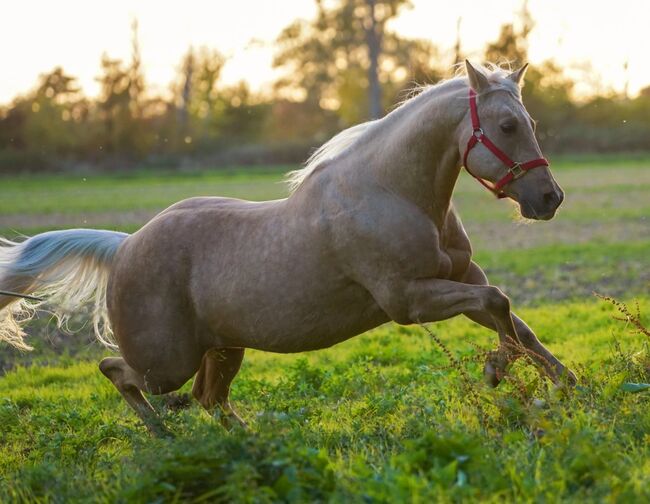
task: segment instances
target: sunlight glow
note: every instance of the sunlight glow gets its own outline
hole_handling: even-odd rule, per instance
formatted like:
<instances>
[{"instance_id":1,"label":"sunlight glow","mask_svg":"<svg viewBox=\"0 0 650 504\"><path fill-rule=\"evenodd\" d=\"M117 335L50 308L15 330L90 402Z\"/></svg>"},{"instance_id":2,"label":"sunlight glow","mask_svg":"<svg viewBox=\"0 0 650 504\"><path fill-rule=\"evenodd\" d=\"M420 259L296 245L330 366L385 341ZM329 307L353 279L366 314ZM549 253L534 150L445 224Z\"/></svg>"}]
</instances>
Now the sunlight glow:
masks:
<instances>
[{"instance_id":1,"label":"sunlight glow","mask_svg":"<svg viewBox=\"0 0 650 504\"><path fill-rule=\"evenodd\" d=\"M7 21L0 32L0 62L4 70L0 85L0 103L6 103L18 94L33 89L39 75L59 65L68 73L78 78L84 92L93 97L99 89L95 79L99 72L102 53L126 60L130 59L130 28L133 17L139 20L139 34L144 70L151 92L165 94L188 47L210 46L218 49L229 58L223 73L223 82L231 83L246 79L254 90L266 92L279 73L272 68L273 42L283 28L296 18L315 15L315 3L309 0L284 0L277 2L250 0L204 2L193 0L175 4L142 0L116 0L108 4L70 0L56 2L24 1L3 4L1 17ZM650 5L642 0L620 0L616 3L581 0L530 0L529 6L536 23L530 38L530 62L538 63L549 58L568 68L569 75L580 82L578 90L585 93L629 90L631 96L650 83L646 36ZM452 6L426 0L413 0L414 8L406 11L391 26L406 36L427 38L440 47L443 55L450 55L456 38L456 20L462 16L461 39L464 53L479 59L485 44L497 37L501 24L512 21L521 7L521 0L498 0L491 2L456 0Z\"/></svg>"}]
</instances>

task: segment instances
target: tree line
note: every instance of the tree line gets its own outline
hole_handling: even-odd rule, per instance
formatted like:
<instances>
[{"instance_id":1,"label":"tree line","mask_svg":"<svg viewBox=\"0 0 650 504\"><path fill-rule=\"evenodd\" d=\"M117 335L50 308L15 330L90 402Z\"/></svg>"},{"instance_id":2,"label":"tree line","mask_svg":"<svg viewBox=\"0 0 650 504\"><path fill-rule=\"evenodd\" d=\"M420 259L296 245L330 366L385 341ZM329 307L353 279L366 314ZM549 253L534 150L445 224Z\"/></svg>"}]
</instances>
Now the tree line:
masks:
<instances>
[{"instance_id":1,"label":"tree line","mask_svg":"<svg viewBox=\"0 0 650 504\"><path fill-rule=\"evenodd\" d=\"M406 38L390 30L387 23L410 5L410 0L340 0L334 4L317 1L317 16L311 20L295 20L280 33L275 43L274 65L284 72L269 94L252 93L246 82L225 86L220 79L227 60L216 48L189 48L165 97L150 94L142 70L136 23L133 27L131 58L128 62L103 55L99 77L100 93L94 100L83 95L75 78L59 67L42 75L34 88L0 109L0 171L63 169L81 164L108 169L146 163L161 165L208 164L213 165L296 162L338 130L380 116L405 97L415 83L433 83L451 75L441 62L448 58L428 40ZM538 121L538 136L545 150L553 152L615 152L650 151L650 86L633 99L613 93L576 102L573 91L575 85L555 63L548 61L529 69L523 93L527 108ZM484 61L517 64L526 62L528 37L534 22L525 8L516 23L503 25L499 37L485 47ZM465 57L459 40L454 49L453 59L458 63Z\"/></svg>"}]
</instances>

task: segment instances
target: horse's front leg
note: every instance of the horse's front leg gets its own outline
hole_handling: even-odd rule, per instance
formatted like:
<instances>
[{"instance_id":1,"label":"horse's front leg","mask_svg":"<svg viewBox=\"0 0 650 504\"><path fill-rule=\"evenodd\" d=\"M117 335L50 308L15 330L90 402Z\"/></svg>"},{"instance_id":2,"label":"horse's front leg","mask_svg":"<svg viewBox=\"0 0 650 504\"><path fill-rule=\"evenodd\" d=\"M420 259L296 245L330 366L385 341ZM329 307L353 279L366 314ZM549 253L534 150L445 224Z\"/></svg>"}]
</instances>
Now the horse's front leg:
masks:
<instances>
[{"instance_id":1,"label":"horse's front leg","mask_svg":"<svg viewBox=\"0 0 650 504\"><path fill-rule=\"evenodd\" d=\"M491 320L502 341L511 340L517 341L518 336L510 312L509 299L496 287L484 285L474 285L443 279L423 278L406 281L388 282L384 287L374 291L375 299L383 310L396 322L403 324L432 322L444 320L466 312L480 313L483 318Z\"/></svg>"},{"instance_id":2,"label":"horse's front leg","mask_svg":"<svg viewBox=\"0 0 650 504\"><path fill-rule=\"evenodd\" d=\"M563 384L565 381L574 386L577 380L573 372L564 366L539 340L535 334L524 321L512 313L512 318L520 342L525 348L529 356L541 365L553 382L558 385ZM499 350L490 354L485 367L485 374L488 382L494 385L498 384L501 376L505 370L505 366L521 355L518 351L511 351L513 342L501 340ZM486 275L476 263L472 262L462 281L472 285L489 285ZM472 320L492 330L498 330L492 318L480 311L467 310L464 314Z\"/></svg>"}]
</instances>

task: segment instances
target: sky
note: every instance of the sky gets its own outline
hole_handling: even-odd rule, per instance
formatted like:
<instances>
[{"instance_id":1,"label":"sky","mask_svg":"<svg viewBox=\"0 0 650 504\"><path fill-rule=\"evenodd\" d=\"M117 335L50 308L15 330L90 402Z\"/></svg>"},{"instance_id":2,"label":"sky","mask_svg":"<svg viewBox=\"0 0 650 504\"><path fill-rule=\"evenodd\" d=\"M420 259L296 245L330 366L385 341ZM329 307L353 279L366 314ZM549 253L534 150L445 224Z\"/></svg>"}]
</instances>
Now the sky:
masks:
<instances>
[{"instance_id":1,"label":"sky","mask_svg":"<svg viewBox=\"0 0 650 504\"><path fill-rule=\"evenodd\" d=\"M229 58L222 77L225 83L247 80L254 90L264 91L279 74L272 68L273 42L282 29L296 18L309 18L315 14L314 2L310 0L184 0L180 2L145 0L112 0L106 3L80 0L1 2L0 11L0 66L5 74L0 79L0 103L5 103L34 87L39 75L58 66L77 78L84 92L90 96L96 96L101 55L105 53L113 58L130 59L131 20L138 18L142 59L146 80L153 92L165 93L178 69L181 58L191 45L215 47ZM551 58L569 69L570 76L580 83L578 90L585 93L624 89L627 81L631 96L650 83L650 59L647 55L650 6L648 0L620 0L613 2L586 0L529 0L529 7L536 24L530 36L529 57L533 64ZM503 23L512 21L521 7L521 0L493 0L486 2L475 0L412 0L414 8L403 12L390 26L404 36L428 39L445 51L455 44L457 18L462 17L460 34L464 52L479 61L485 44L496 39Z\"/></svg>"}]
</instances>

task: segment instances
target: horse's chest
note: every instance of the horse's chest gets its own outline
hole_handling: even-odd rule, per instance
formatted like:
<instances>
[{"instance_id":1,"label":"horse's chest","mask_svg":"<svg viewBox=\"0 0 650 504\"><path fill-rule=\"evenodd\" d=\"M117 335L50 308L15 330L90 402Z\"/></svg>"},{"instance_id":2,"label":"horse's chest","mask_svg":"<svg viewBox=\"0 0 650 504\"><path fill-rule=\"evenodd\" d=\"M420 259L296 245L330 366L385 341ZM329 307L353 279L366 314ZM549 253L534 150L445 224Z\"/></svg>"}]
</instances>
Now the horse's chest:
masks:
<instances>
[{"instance_id":1,"label":"horse's chest","mask_svg":"<svg viewBox=\"0 0 650 504\"><path fill-rule=\"evenodd\" d=\"M470 265L472 253L471 244L458 216L452 211L448 215L443 225L439 231L438 270L436 278L460 281Z\"/></svg>"}]
</instances>

